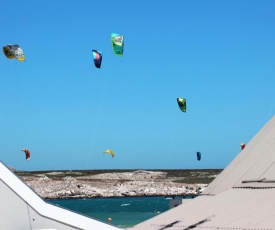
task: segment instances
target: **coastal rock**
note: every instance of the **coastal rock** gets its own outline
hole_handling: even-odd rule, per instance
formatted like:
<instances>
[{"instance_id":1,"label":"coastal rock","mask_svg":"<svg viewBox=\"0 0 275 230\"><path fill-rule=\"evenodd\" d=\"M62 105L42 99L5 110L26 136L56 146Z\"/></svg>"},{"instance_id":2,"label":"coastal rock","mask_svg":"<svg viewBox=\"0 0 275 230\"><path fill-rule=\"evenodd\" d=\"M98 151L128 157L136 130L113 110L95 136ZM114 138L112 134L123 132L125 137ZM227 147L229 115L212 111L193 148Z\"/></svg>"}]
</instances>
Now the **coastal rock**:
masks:
<instances>
[{"instance_id":1,"label":"coastal rock","mask_svg":"<svg viewBox=\"0 0 275 230\"><path fill-rule=\"evenodd\" d=\"M105 173L94 175L71 177L73 176L66 176L62 177L59 172L55 172L40 174L39 177L26 177L22 176L23 180L38 193L41 197L51 199L69 198L72 197L76 198L97 197L111 197L134 196L157 196L198 195L204 190L207 184L188 184L177 182L173 182L172 179L167 179L165 172L138 170L133 172Z\"/></svg>"}]
</instances>

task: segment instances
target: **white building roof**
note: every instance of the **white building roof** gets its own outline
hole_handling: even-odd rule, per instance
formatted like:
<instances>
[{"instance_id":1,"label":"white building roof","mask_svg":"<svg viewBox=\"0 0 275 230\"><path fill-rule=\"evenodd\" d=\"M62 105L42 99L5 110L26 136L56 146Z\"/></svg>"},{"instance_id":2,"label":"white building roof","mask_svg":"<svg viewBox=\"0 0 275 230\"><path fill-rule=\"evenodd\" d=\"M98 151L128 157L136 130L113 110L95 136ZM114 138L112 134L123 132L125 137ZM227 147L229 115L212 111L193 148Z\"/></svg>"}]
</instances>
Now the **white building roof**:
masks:
<instances>
[{"instance_id":1,"label":"white building roof","mask_svg":"<svg viewBox=\"0 0 275 230\"><path fill-rule=\"evenodd\" d=\"M1 206L0 211L0 230L56 230L90 230L113 230L120 229L115 227L80 214L53 205L46 202L0 161L0 202Z\"/></svg>"},{"instance_id":2,"label":"white building roof","mask_svg":"<svg viewBox=\"0 0 275 230\"><path fill-rule=\"evenodd\" d=\"M275 230L275 117L273 117L246 146L240 153L222 172L208 187L203 193L203 195L144 222L135 226L132 230L156 230L173 229L190 230L196 229L211 230L216 229L239 230L243 229L250 230Z\"/></svg>"}]
</instances>

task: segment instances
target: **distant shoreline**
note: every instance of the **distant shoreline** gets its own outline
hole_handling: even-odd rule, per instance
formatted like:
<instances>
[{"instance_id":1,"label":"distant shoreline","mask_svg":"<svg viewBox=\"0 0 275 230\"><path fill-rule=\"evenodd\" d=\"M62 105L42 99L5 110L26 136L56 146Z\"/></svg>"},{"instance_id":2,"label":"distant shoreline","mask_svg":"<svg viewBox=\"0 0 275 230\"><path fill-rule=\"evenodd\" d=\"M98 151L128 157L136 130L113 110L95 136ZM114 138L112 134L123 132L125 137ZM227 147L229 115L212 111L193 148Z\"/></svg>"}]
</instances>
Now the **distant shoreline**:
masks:
<instances>
[{"instance_id":1,"label":"distant shoreline","mask_svg":"<svg viewBox=\"0 0 275 230\"><path fill-rule=\"evenodd\" d=\"M15 173L41 196L46 199L65 199L69 198L76 199L99 197L120 197L143 196L192 196L199 195L207 186L221 171L216 169L212 170L206 169L208 170L71 170L49 171L37 171L29 172L15 171Z\"/></svg>"},{"instance_id":2,"label":"distant shoreline","mask_svg":"<svg viewBox=\"0 0 275 230\"><path fill-rule=\"evenodd\" d=\"M167 178L173 178L180 181L187 183L209 183L213 180L213 176L217 175L224 169L103 169L87 170L89 169L81 170L50 170L28 171L22 171L11 168L13 172L19 176L19 177L23 178L32 177L30 176L39 177L42 175L46 175L49 177L56 177L58 180L58 177L67 176L77 177L81 175L85 175L89 176L106 173L119 173L128 172L143 171L162 172L167 173Z\"/></svg>"},{"instance_id":3,"label":"distant shoreline","mask_svg":"<svg viewBox=\"0 0 275 230\"><path fill-rule=\"evenodd\" d=\"M123 198L136 197L134 198L143 197L165 197L167 199L172 199L172 197L179 198L177 197L182 197L182 199L192 199L198 196L200 196L200 194L196 194L192 195L171 195L167 196L161 195L147 195L125 196L115 196L101 197L103 196L97 197L71 197L53 198L43 198L46 200L66 200L73 199L71 200L78 199L82 200L89 199L97 199L102 198L106 199L119 198Z\"/></svg>"}]
</instances>

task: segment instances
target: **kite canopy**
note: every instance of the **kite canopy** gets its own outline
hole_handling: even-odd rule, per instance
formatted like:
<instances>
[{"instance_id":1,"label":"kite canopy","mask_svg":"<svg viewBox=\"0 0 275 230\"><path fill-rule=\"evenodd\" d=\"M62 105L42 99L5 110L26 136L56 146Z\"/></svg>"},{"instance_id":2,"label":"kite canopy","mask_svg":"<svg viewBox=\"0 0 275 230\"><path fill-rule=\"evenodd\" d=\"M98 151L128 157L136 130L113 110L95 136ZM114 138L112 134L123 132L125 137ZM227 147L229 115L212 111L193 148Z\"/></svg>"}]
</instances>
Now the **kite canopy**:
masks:
<instances>
[{"instance_id":1,"label":"kite canopy","mask_svg":"<svg viewBox=\"0 0 275 230\"><path fill-rule=\"evenodd\" d=\"M3 47L3 51L6 57L10 59L15 58L19 61L25 61L25 58L23 50L17 45L13 44L14 45L8 45Z\"/></svg>"},{"instance_id":2,"label":"kite canopy","mask_svg":"<svg viewBox=\"0 0 275 230\"><path fill-rule=\"evenodd\" d=\"M182 112L186 112L186 100L183 98L177 98L177 100L179 107L180 108Z\"/></svg>"},{"instance_id":3,"label":"kite canopy","mask_svg":"<svg viewBox=\"0 0 275 230\"><path fill-rule=\"evenodd\" d=\"M28 149L23 148L22 151L24 151L26 156L26 160L29 160L30 158L30 153Z\"/></svg>"},{"instance_id":4,"label":"kite canopy","mask_svg":"<svg viewBox=\"0 0 275 230\"><path fill-rule=\"evenodd\" d=\"M243 143L241 143L241 149L243 150L245 148L245 144Z\"/></svg>"},{"instance_id":5,"label":"kite canopy","mask_svg":"<svg viewBox=\"0 0 275 230\"><path fill-rule=\"evenodd\" d=\"M197 160L200 161L201 159L201 153L199 152L197 152Z\"/></svg>"},{"instance_id":6,"label":"kite canopy","mask_svg":"<svg viewBox=\"0 0 275 230\"><path fill-rule=\"evenodd\" d=\"M101 52L96 50L92 50L93 57L95 66L98 68L102 67L101 66L102 58L102 54Z\"/></svg>"},{"instance_id":7,"label":"kite canopy","mask_svg":"<svg viewBox=\"0 0 275 230\"><path fill-rule=\"evenodd\" d=\"M112 32L111 37L112 47L116 55L121 56L123 55L124 47L124 36L119 34L113 33Z\"/></svg>"},{"instance_id":8,"label":"kite canopy","mask_svg":"<svg viewBox=\"0 0 275 230\"><path fill-rule=\"evenodd\" d=\"M107 154L107 153L111 155L112 155L112 159L114 156L114 152L112 150L108 149L106 150L105 151L103 154Z\"/></svg>"}]
</instances>

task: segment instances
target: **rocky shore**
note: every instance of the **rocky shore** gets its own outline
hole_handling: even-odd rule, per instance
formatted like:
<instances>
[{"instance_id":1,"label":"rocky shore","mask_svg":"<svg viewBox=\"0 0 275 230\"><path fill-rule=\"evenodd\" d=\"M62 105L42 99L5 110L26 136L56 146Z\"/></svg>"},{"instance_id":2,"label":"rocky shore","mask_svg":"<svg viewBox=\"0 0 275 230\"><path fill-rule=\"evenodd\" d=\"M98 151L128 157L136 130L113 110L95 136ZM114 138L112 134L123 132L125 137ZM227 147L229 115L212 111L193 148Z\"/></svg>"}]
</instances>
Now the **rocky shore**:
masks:
<instances>
[{"instance_id":1,"label":"rocky shore","mask_svg":"<svg viewBox=\"0 0 275 230\"><path fill-rule=\"evenodd\" d=\"M77 198L104 197L142 196L175 196L180 195L184 196L191 195L199 195L207 186L207 184L189 184L179 181L175 182L175 178L171 177L167 177L167 172L159 171L135 170L127 172L123 172L101 173L93 175L87 175L80 172L75 172L69 171L65 173L56 171L25 175L23 174L18 176L23 180L42 197L48 199Z\"/></svg>"}]
</instances>

